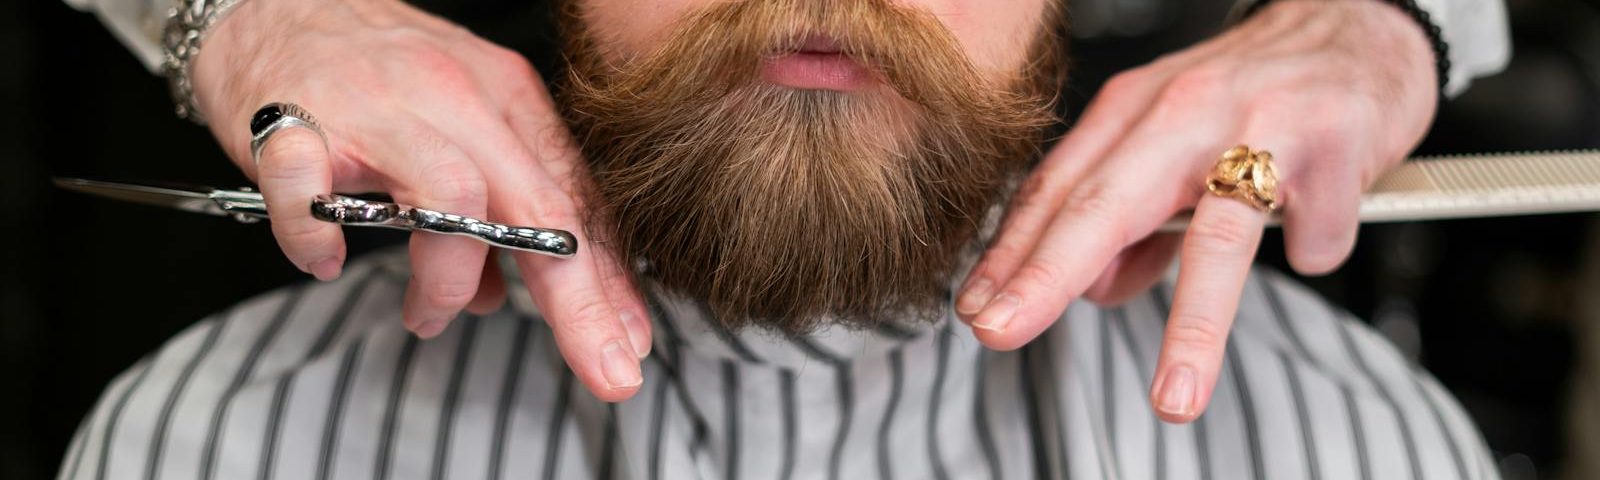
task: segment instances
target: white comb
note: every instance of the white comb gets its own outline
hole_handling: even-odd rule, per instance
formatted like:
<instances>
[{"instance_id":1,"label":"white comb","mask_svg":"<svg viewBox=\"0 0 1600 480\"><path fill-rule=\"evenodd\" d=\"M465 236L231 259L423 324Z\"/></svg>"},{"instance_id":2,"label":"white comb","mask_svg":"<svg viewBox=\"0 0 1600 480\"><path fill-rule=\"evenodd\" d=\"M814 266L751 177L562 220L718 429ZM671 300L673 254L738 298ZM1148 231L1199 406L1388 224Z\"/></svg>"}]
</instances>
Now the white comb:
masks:
<instances>
[{"instance_id":1,"label":"white comb","mask_svg":"<svg viewBox=\"0 0 1600 480\"><path fill-rule=\"evenodd\" d=\"M1406 162L1382 177L1361 198L1358 217L1362 223L1374 223L1595 211L1600 211L1600 150L1421 157ZM1191 216L1184 214L1162 225L1160 232L1178 232L1186 228ZM1279 225L1281 217L1274 214L1268 225Z\"/></svg>"}]
</instances>

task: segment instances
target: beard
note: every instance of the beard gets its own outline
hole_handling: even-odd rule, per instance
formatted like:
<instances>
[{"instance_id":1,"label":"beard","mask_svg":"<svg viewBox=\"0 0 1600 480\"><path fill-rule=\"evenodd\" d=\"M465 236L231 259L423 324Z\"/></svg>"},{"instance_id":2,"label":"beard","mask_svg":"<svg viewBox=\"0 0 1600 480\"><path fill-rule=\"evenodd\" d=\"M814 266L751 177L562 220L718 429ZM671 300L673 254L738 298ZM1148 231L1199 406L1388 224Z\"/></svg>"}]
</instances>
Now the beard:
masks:
<instances>
[{"instance_id":1,"label":"beard","mask_svg":"<svg viewBox=\"0 0 1600 480\"><path fill-rule=\"evenodd\" d=\"M937 320L962 249L972 243L987 212L1000 201L1003 187L1037 157L1060 82L1060 40L1056 38L1054 5L1046 10L1026 66L1009 79L986 79L965 55L954 37L933 15L880 0L740 0L711 6L687 16L659 48L633 57L608 62L572 4L565 9L569 75L557 98L595 177L588 196L591 233L669 291L703 302L716 321L733 330L755 325L797 335L830 323L865 329L886 321ZM761 81L761 62L799 49L799 42L812 34L836 38L842 53L876 73L878 84L858 91L798 90Z\"/></svg>"}]
</instances>

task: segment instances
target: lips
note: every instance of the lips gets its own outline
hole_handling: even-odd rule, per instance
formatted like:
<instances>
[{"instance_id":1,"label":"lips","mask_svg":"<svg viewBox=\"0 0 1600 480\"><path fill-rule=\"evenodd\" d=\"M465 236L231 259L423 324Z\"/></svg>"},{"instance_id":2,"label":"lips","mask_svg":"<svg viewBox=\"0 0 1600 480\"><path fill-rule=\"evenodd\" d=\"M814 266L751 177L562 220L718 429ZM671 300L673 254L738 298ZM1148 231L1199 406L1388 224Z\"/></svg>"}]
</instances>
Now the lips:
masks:
<instances>
[{"instance_id":1,"label":"lips","mask_svg":"<svg viewBox=\"0 0 1600 480\"><path fill-rule=\"evenodd\" d=\"M801 40L793 51L780 54L765 61L761 70L762 78L772 84L796 89L815 90L853 91L868 87L875 82L873 72L845 53L836 39L827 36L811 35Z\"/></svg>"}]
</instances>

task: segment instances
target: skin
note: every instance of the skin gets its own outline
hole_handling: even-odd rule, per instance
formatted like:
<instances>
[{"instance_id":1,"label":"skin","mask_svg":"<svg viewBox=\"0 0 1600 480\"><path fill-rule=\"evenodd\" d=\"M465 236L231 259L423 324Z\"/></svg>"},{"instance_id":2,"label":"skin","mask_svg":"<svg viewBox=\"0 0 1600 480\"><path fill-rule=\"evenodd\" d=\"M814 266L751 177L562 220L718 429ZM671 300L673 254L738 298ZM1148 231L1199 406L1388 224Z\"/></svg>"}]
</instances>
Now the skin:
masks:
<instances>
[{"instance_id":1,"label":"skin","mask_svg":"<svg viewBox=\"0 0 1600 480\"><path fill-rule=\"evenodd\" d=\"M1432 117L1437 85L1426 37L1404 13L1374 0L1279 0L1221 36L1117 76L1023 186L992 244L961 290L956 310L989 348L1017 349L1051 325L1071 301L1118 302L1149 287L1180 249L1184 255L1151 400L1163 420L1186 423L1203 412L1219 373L1226 338L1266 215L1237 200L1207 195L1200 185L1219 153L1241 142L1276 154L1290 263L1301 273L1325 273L1341 264L1354 244L1358 193L1415 146ZM638 360L649 352L650 328L640 296L605 246L584 241L577 187L588 176L541 80L522 57L394 0L245 2L216 27L194 66L198 102L219 141L245 173L256 179L272 208L274 233L292 263L324 280L336 277L346 254L339 228L311 220L303 207L315 193L387 190L400 201L502 222L560 228L579 234L584 247L569 261L519 254L517 265L570 367L599 399L616 402L631 397L641 384ZM421 337L437 335L460 310L491 311L503 301L504 290L483 246L470 240L418 234L411 239L414 278L407 293L404 322ZM1027 36L1043 0L903 0L937 13L983 72L1007 72L1020 65ZM593 0L584 7L610 55L638 54L662 39L673 21L712 0ZM326 150L314 134L293 129L275 136L258 165L249 158L248 115L270 101L296 101L317 115L330 134ZM1166 218L1192 207L1196 218L1185 237L1150 235Z\"/></svg>"},{"instance_id":2,"label":"skin","mask_svg":"<svg viewBox=\"0 0 1600 480\"><path fill-rule=\"evenodd\" d=\"M957 310L983 343L997 349L1017 349L1053 323L1070 303L1081 298L1112 305L1150 287L1180 251L1180 271L1150 400L1161 418L1170 422L1190 422L1204 411L1220 372L1227 337L1267 215L1242 201L1206 194L1202 181L1221 153L1240 142L1275 154L1289 261L1302 274L1320 274L1333 270L1347 258L1356 237L1359 194L1380 173L1398 164L1421 139L1436 107L1437 83L1431 48L1414 20L1386 3L1367 0L1321 1L1277 1L1225 34L1116 77L1098 95L1075 128L1035 170L1010 207L996 239L969 276L958 297ZM1174 213L1194 209L1192 226L1182 237L1150 234Z\"/></svg>"},{"instance_id":3,"label":"skin","mask_svg":"<svg viewBox=\"0 0 1600 480\"><path fill-rule=\"evenodd\" d=\"M953 34L979 71L1000 78L1019 69L1026 56L1026 48L1036 31L1038 15L1049 0L894 0L895 4L917 8L935 15ZM586 0L581 5L588 24L609 57L620 58L646 53L670 34L673 23L685 15L725 0Z\"/></svg>"},{"instance_id":4,"label":"skin","mask_svg":"<svg viewBox=\"0 0 1600 480\"><path fill-rule=\"evenodd\" d=\"M651 330L641 296L605 245L588 242L581 222L582 198L575 193L590 176L542 80L521 55L476 37L462 28L394 0L277 0L242 3L212 30L193 67L198 103L217 139L237 165L258 184L269 204L273 232L289 261L323 281L339 277L346 249L339 227L311 219L304 206L319 193L386 191L399 201L498 222L564 229L580 236L579 255L563 260L529 254L514 256L529 292L555 333L562 354L579 379L602 401L624 401L643 383L638 361L650 352ZM486 246L469 239L415 233L410 242L413 276L406 294L402 321L424 339L438 334L462 311L489 312L502 305L506 292ZM981 70L999 75L1020 68L1032 30L1014 27L1035 24L1044 0L904 0L939 15ZM640 52L665 39L673 23L687 13L712 4L713 0L592 0L584 9L600 29L601 48L624 55ZM258 163L250 158L248 119L257 108L274 100L298 103L317 116L329 136L326 148L316 135L300 128L275 134Z\"/></svg>"},{"instance_id":5,"label":"skin","mask_svg":"<svg viewBox=\"0 0 1600 480\"><path fill-rule=\"evenodd\" d=\"M325 281L338 277L346 252L340 228L311 219L305 206L317 193L386 191L401 202L506 223L565 229L579 236L581 246L576 257L564 260L527 253L514 256L532 298L546 316L568 365L598 398L616 402L634 395L642 381L638 360L650 351L650 327L643 302L605 246L586 242L575 182L587 175L542 80L522 56L471 35L464 29L393 0L278 0L243 3L216 27L194 65L197 99L216 137L238 166L256 181L268 202L273 232L291 263ZM403 322L421 338L436 336L462 311L491 312L503 303L506 291L486 246L469 239L418 233L410 241L413 275L404 300ZM297 102L318 117L329 135L326 149L315 134L301 128L282 131L266 145L258 165L249 155L248 117L260 105L274 101Z\"/></svg>"}]
</instances>

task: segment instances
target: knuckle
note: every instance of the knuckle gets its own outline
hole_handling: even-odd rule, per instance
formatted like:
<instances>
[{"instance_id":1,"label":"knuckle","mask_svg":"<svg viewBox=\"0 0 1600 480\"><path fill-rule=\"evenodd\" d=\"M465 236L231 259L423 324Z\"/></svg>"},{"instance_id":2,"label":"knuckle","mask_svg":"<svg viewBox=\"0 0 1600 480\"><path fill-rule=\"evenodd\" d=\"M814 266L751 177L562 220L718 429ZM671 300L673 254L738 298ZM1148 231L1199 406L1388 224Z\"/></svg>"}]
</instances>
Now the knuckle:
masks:
<instances>
[{"instance_id":1,"label":"knuckle","mask_svg":"<svg viewBox=\"0 0 1600 480\"><path fill-rule=\"evenodd\" d=\"M1015 279L1018 283L1035 285L1052 288L1061 284L1065 276L1063 268L1054 262L1034 260L1028 262L1019 268Z\"/></svg>"},{"instance_id":2,"label":"knuckle","mask_svg":"<svg viewBox=\"0 0 1600 480\"><path fill-rule=\"evenodd\" d=\"M313 172L323 160L324 148L320 138L314 133L297 128L281 131L262 147L259 168L262 176L270 178L280 178L293 177Z\"/></svg>"},{"instance_id":3,"label":"knuckle","mask_svg":"<svg viewBox=\"0 0 1600 480\"><path fill-rule=\"evenodd\" d=\"M1303 140L1299 140L1298 151L1311 153L1292 160L1296 169L1285 169L1280 161L1279 178L1279 191L1289 190L1289 181L1299 171L1310 169L1318 172L1319 176L1328 175L1327 180L1346 180L1329 174L1336 172L1353 172L1353 167L1360 164L1350 159L1358 158L1359 141L1342 134L1344 127L1311 125L1308 129ZM1328 181L1326 185L1338 185L1338 182ZM1320 179L1317 184L1325 184Z\"/></svg>"},{"instance_id":4,"label":"knuckle","mask_svg":"<svg viewBox=\"0 0 1600 480\"><path fill-rule=\"evenodd\" d=\"M490 53L494 63L499 66L508 77L522 79L538 79L539 75L530 61L520 53L510 49L498 46L492 46Z\"/></svg>"},{"instance_id":5,"label":"knuckle","mask_svg":"<svg viewBox=\"0 0 1600 480\"><path fill-rule=\"evenodd\" d=\"M615 291L630 288L628 285L633 279L629 276L617 266L616 262L606 262L600 268L601 271L599 277L602 284L609 291Z\"/></svg>"},{"instance_id":6,"label":"knuckle","mask_svg":"<svg viewBox=\"0 0 1600 480\"><path fill-rule=\"evenodd\" d=\"M409 75L415 76L417 72L422 72L424 80L434 91L447 95L454 94L467 95L476 93L477 84L472 72L463 61L452 52L441 47L430 44L426 44L411 47L406 54L400 57L398 63L390 65L387 71L391 73L404 72Z\"/></svg>"},{"instance_id":7,"label":"knuckle","mask_svg":"<svg viewBox=\"0 0 1600 480\"><path fill-rule=\"evenodd\" d=\"M431 165L425 169L427 196L439 202L460 208L483 203L488 193L487 183L481 174L468 162L443 161Z\"/></svg>"},{"instance_id":8,"label":"knuckle","mask_svg":"<svg viewBox=\"0 0 1600 480\"><path fill-rule=\"evenodd\" d=\"M570 334L590 338L597 338L602 339L611 337L614 316L610 315L611 306L604 296L593 290L589 289L587 293L577 295L570 300L564 316L556 321L562 329Z\"/></svg>"},{"instance_id":9,"label":"knuckle","mask_svg":"<svg viewBox=\"0 0 1600 480\"><path fill-rule=\"evenodd\" d=\"M441 157L460 158L464 155L437 130L416 117L401 122L397 130L396 140L403 141L406 151L412 154L412 158L437 158Z\"/></svg>"},{"instance_id":10,"label":"knuckle","mask_svg":"<svg viewBox=\"0 0 1600 480\"><path fill-rule=\"evenodd\" d=\"M1318 118L1309 124L1309 131L1301 134L1301 139L1320 139L1323 147L1337 147L1342 150L1348 150L1360 143L1362 125L1371 125L1373 118L1380 118L1375 114L1365 114L1365 102L1344 101L1326 96L1319 96L1306 107L1310 118ZM1308 115L1297 115L1293 118L1304 118Z\"/></svg>"},{"instance_id":11,"label":"knuckle","mask_svg":"<svg viewBox=\"0 0 1600 480\"><path fill-rule=\"evenodd\" d=\"M1230 87L1232 74L1231 70L1215 64L1203 64L1185 70L1174 75L1163 88L1160 93L1160 103L1166 105L1194 105L1203 99L1214 98Z\"/></svg>"},{"instance_id":12,"label":"knuckle","mask_svg":"<svg viewBox=\"0 0 1600 480\"><path fill-rule=\"evenodd\" d=\"M604 323L605 314L610 307L600 295L585 295L573 308L572 313L575 319L582 322Z\"/></svg>"},{"instance_id":13,"label":"knuckle","mask_svg":"<svg viewBox=\"0 0 1600 480\"><path fill-rule=\"evenodd\" d=\"M530 193L528 207L534 221L541 224L569 226L580 224L580 214L572 198L564 191L558 188L550 187L533 189Z\"/></svg>"},{"instance_id":14,"label":"knuckle","mask_svg":"<svg viewBox=\"0 0 1600 480\"><path fill-rule=\"evenodd\" d=\"M1127 96L1144 87L1150 80L1150 72L1144 68L1135 68L1115 75L1108 80L1102 88L1102 95L1112 98L1119 98Z\"/></svg>"},{"instance_id":15,"label":"knuckle","mask_svg":"<svg viewBox=\"0 0 1600 480\"><path fill-rule=\"evenodd\" d=\"M1084 185L1070 193L1063 208L1062 214L1089 221L1097 226L1102 234L1112 235L1118 242L1127 243L1118 219L1125 203L1113 195L1110 188L1105 183L1093 182Z\"/></svg>"},{"instance_id":16,"label":"knuckle","mask_svg":"<svg viewBox=\"0 0 1600 480\"><path fill-rule=\"evenodd\" d=\"M511 116L529 125L563 124L558 119L555 102L545 84L537 78L520 80L509 95L509 112Z\"/></svg>"},{"instance_id":17,"label":"knuckle","mask_svg":"<svg viewBox=\"0 0 1600 480\"><path fill-rule=\"evenodd\" d=\"M1172 320L1165 334L1166 341L1178 347L1203 350L1222 346L1226 340L1226 331L1221 327L1222 323L1210 318L1192 314L1184 314Z\"/></svg>"},{"instance_id":18,"label":"knuckle","mask_svg":"<svg viewBox=\"0 0 1600 480\"><path fill-rule=\"evenodd\" d=\"M558 121L552 121L540 126L535 145L536 152L544 161L548 165L577 165L581 162L578 146L571 132L567 129L566 125Z\"/></svg>"},{"instance_id":19,"label":"knuckle","mask_svg":"<svg viewBox=\"0 0 1600 480\"><path fill-rule=\"evenodd\" d=\"M1190 226L1188 234L1195 247L1206 253L1233 254L1242 252L1252 246L1259 231L1245 219L1232 215L1209 215L1196 217Z\"/></svg>"},{"instance_id":20,"label":"knuckle","mask_svg":"<svg viewBox=\"0 0 1600 480\"><path fill-rule=\"evenodd\" d=\"M1013 210L1030 212L1046 210L1054 207L1050 201L1050 193L1056 189L1048 177L1044 175L1033 175L1028 178L1019 188L1015 196Z\"/></svg>"},{"instance_id":21,"label":"knuckle","mask_svg":"<svg viewBox=\"0 0 1600 480\"><path fill-rule=\"evenodd\" d=\"M403 61L412 68L422 71L437 73L452 72L465 70L463 63L452 53L430 42L411 45Z\"/></svg>"},{"instance_id":22,"label":"knuckle","mask_svg":"<svg viewBox=\"0 0 1600 480\"><path fill-rule=\"evenodd\" d=\"M1117 202L1112 199L1108 188L1098 183L1090 183L1072 191L1066 201L1065 210L1067 214L1097 218L1106 218L1113 215L1117 207Z\"/></svg>"},{"instance_id":23,"label":"knuckle","mask_svg":"<svg viewBox=\"0 0 1600 480\"><path fill-rule=\"evenodd\" d=\"M435 280L421 284L423 299L432 306L443 308L457 308L467 305L476 295L478 288L476 280Z\"/></svg>"},{"instance_id":24,"label":"knuckle","mask_svg":"<svg viewBox=\"0 0 1600 480\"><path fill-rule=\"evenodd\" d=\"M437 40L433 40L425 35L418 35L418 37L407 37L403 45L407 49L403 60L417 69L432 70L440 70L461 69L461 62L457 61L455 56L437 44Z\"/></svg>"}]
</instances>

